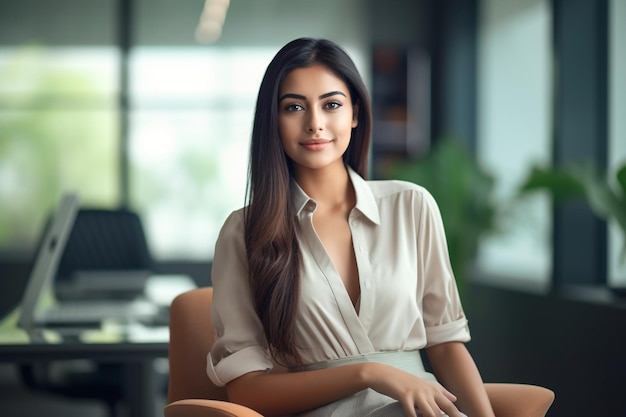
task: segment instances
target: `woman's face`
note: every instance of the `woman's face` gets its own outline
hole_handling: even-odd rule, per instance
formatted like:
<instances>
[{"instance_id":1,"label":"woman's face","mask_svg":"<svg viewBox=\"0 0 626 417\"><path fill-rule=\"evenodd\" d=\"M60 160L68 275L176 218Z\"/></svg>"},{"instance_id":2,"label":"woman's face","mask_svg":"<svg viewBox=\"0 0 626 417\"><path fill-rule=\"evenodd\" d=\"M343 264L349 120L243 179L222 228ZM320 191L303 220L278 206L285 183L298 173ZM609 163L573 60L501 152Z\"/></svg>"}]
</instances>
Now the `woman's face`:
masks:
<instances>
[{"instance_id":1,"label":"woman's face","mask_svg":"<svg viewBox=\"0 0 626 417\"><path fill-rule=\"evenodd\" d=\"M290 72L281 83L279 91L278 112L279 132L284 151L293 162L296 171L321 169L339 163L343 164L342 157L350 142L352 129L357 126L357 107L352 105L352 100L347 85L324 65L315 65L310 67L296 69Z\"/></svg>"}]
</instances>

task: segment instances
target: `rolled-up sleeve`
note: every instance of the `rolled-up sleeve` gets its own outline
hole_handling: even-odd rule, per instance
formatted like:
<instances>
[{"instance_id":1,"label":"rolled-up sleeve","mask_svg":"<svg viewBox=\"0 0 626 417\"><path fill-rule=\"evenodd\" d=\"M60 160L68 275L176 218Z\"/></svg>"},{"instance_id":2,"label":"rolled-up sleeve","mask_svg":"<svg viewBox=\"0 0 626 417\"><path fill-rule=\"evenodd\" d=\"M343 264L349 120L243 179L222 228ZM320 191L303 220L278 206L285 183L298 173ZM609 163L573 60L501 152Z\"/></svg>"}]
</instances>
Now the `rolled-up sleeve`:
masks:
<instances>
[{"instance_id":1,"label":"rolled-up sleeve","mask_svg":"<svg viewBox=\"0 0 626 417\"><path fill-rule=\"evenodd\" d=\"M244 374L255 371L264 371L272 368L273 364L269 355L261 323L255 311L248 283L248 272L244 236L243 211L239 210L231 214L225 222L219 234L215 249L211 277L213 289L212 319L217 337L212 349L207 356L206 372L213 383L218 386L222 386Z\"/></svg>"},{"instance_id":2,"label":"rolled-up sleeve","mask_svg":"<svg viewBox=\"0 0 626 417\"><path fill-rule=\"evenodd\" d=\"M454 275L451 267L445 233L439 208L431 194L424 190L422 197L422 205L418 225L418 248L419 252L418 259L421 264L419 268L423 281L423 315L427 341L427 346L453 341L467 342L471 339L467 320L462 307Z\"/></svg>"}]
</instances>

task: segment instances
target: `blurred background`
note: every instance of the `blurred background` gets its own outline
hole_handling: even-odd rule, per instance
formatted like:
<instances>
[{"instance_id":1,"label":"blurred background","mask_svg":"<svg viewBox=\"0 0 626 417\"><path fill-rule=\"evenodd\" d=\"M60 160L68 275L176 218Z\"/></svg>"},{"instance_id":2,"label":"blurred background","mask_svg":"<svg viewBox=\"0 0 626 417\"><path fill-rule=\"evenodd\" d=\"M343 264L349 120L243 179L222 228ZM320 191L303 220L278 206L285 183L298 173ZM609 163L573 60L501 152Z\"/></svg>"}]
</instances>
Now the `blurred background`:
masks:
<instances>
[{"instance_id":1,"label":"blurred background","mask_svg":"<svg viewBox=\"0 0 626 417\"><path fill-rule=\"evenodd\" d=\"M624 415L626 355L619 346L626 335L626 87L626 2L622 0L205 0L0 0L0 313L5 314L19 304L44 222L64 191L78 191L85 206L130 208L140 213L158 271L190 274L199 286L210 285L210 268L216 236L227 215L244 204L249 140L257 90L266 65L282 44L301 36L329 38L346 47L370 87L374 114L371 178L404 178L427 186L441 206L455 270L475 339L468 345L488 381L526 382L549 386L558 394L550 416Z\"/></svg>"}]
</instances>

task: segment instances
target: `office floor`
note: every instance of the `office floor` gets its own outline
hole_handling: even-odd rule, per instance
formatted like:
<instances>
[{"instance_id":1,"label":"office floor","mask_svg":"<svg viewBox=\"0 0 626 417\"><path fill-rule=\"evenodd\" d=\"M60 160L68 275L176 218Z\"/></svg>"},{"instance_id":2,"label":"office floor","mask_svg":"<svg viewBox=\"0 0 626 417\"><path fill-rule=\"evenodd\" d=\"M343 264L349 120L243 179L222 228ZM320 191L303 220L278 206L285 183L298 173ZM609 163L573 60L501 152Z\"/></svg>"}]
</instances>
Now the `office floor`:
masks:
<instances>
[{"instance_id":1,"label":"office floor","mask_svg":"<svg viewBox=\"0 0 626 417\"><path fill-rule=\"evenodd\" d=\"M0 417L31 417L52 416L75 417L109 417L106 408L97 401L82 400L78 401L65 399L33 391L21 386L17 373L13 364L1 363L0 368ZM162 411L165 404L165 398L155 398L157 403L155 407L156 413L155 417L163 417Z\"/></svg>"}]
</instances>

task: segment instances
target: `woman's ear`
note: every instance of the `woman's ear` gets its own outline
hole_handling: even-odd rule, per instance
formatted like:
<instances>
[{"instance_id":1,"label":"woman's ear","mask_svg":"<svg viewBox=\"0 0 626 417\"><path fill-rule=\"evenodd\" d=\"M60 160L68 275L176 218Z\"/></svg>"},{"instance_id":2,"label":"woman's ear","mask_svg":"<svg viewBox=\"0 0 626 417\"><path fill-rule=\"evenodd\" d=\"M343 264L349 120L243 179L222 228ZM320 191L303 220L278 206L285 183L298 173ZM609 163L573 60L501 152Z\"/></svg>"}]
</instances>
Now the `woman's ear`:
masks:
<instances>
[{"instance_id":1,"label":"woman's ear","mask_svg":"<svg viewBox=\"0 0 626 417\"><path fill-rule=\"evenodd\" d=\"M359 107L358 103L354 103L352 107L353 107L353 113L352 128L356 128L358 125L358 119Z\"/></svg>"}]
</instances>

